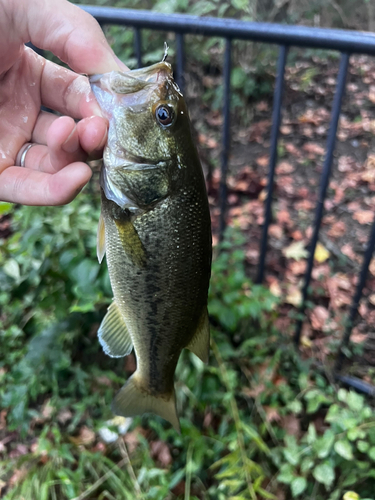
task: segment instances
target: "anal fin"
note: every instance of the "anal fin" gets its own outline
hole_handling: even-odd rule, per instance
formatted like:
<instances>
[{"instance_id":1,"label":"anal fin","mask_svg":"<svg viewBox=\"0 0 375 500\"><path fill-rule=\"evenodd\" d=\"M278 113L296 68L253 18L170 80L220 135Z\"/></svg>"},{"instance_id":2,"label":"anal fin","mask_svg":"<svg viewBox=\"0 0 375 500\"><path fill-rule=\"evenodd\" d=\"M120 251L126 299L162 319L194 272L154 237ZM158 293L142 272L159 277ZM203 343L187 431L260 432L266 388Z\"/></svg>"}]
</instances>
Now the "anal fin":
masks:
<instances>
[{"instance_id":1,"label":"anal fin","mask_svg":"<svg viewBox=\"0 0 375 500\"><path fill-rule=\"evenodd\" d=\"M204 363L208 363L209 356L210 342L210 331L208 313L207 308L205 307L200 317L196 331L191 341L186 347L188 349L201 359Z\"/></svg>"},{"instance_id":2,"label":"anal fin","mask_svg":"<svg viewBox=\"0 0 375 500\"><path fill-rule=\"evenodd\" d=\"M99 263L101 263L105 254L106 250L105 243L105 228L104 221L102 213L100 215L97 233L97 255Z\"/></svg>"},{"instance_id":3,"label":"anal fin","mask_svg":"<svg viewBox=\"0 0 375 500\"><path fill-rule=\"evenodd\" d=\"M131 351L133 346L131 338L125 322L121 314L115 301L113 301L108 310L102 322L98 331L98 337L105 353L112 357L122 357L128 355Z\"/></svg>"},{"instance_id":4,"label":"anal fin","mask_svg":"<svg viewBox=\"0 0 375 500\"><path fill-rule=\"evenodd\" d=\"M180 433L180 427L179 420L177 415L174 388L172 393L168 395L153 395L141 390L136 371L120 390L115 397L112 403L112 410L116 415L120 415L126 417L130 417L149 412L153 413L163 418L172 424L175 429Z\"/></svg>"}]
</instances>

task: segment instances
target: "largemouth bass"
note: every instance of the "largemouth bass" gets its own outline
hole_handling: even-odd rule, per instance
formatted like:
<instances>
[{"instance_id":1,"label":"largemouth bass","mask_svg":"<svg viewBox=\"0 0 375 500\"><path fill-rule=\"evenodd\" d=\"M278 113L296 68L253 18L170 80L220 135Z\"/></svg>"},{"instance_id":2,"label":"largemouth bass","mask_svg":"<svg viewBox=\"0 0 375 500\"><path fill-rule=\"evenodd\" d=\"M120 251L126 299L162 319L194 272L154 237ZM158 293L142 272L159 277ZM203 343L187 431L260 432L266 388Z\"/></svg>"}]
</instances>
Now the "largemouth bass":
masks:
<instances>
[{"instance_id":1,"label":"largemouth bass","mask_svg":"<svg viewBox=\"0 0 375 500\"><path fill-rule=\"evenodd\" d=\"M115 414L127 417L149 412L159 415L179 429L174 386L174 373L182 348L188 348L206 363L209 355L209 326L207 310L207 299L211 262L211 230L209 209L203 173L191 132L188 113L183 96L173 79L171 65L164 61L153 66L123 73L115 72L90 77L91 86L103 113L109 120L108 142L103 154L104 164L101 172L102 212L98 230L98 256L100 263L105 252L114 298L98 331L99 339L106 353L114 357L126 356L134 348L137 360L137 369L115 397L112 407Z\"/></svg>"}]
</instances>

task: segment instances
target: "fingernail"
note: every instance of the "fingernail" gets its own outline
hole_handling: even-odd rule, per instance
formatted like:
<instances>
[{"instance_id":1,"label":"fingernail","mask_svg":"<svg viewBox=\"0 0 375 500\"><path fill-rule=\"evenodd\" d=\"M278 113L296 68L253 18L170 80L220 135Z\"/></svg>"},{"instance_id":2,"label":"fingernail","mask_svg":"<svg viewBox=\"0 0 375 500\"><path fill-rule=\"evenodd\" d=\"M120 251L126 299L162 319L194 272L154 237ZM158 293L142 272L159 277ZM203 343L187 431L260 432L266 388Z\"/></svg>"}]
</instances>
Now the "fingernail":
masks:
<instances>
[{"instance_id":1,"label":"fingernail","mask_svg":"<svg viewBox=\"0 0 375 500\"><path fill-rule=\"evenodd\" d=\"M95 100L92 104L93 104L92 107L91 111L94 116L97 116L103 118L103 115L99 106Z\"/></svg>"},{"instance_id":2,"label":"fingernail","mask_svg":"<svg viewBox=\"0 0 375 500\"><path fill-rule=\"evenodd\" d=\"M129 69L115 54L114 57L117 63L121 70L125 71L129 71Z\"/></svg>"},{"instance_id":3,"label":"fingernail","mask_svg":"<svg viewBox=\"0 0 375 500\"><path fill-rule=\"evenodd\" d=\"M98 150L102 150L104 148L107 141L107 128L103 136L99 146L95 149Z\"/></svg>"},{"instance_id":4,"label":"fingernail","mask_svg":"<svg viewBox=\"0 0 375 500\"><path fill-rule=\"evenodd\" d=\"M62 145L62 149L67 153L71 153L75 152L78 148L78 142L76 137L75 136L76 127L74 127L72 131L69 135L68 137Z\"/></svg>"}]
</instances>

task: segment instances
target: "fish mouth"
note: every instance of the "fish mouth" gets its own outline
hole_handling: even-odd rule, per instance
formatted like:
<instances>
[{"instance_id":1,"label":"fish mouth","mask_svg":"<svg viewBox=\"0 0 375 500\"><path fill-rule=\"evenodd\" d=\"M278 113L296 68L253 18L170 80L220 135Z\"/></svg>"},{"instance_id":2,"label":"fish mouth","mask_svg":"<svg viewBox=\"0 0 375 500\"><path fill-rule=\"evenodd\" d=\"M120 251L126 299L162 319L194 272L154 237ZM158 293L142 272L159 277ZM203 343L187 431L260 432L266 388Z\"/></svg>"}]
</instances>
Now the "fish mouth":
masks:
<instances>
[{"instance_id":1,"label":"fish mouth","mask_svg":"<svg viewBox=\"0 0 375 500\"><path fill-rule=\"evenodd\" d=\"M149 67L132 70L125 72L113 71L109 73L99 74L93 75L89 77L90 84L97 98L98 91L105 91L114 94L132 94L147 89L153 89L157 86L162 85L167 80L173 81L173 73L171 65L164 60Z\"/></svg>"}]
</instances>

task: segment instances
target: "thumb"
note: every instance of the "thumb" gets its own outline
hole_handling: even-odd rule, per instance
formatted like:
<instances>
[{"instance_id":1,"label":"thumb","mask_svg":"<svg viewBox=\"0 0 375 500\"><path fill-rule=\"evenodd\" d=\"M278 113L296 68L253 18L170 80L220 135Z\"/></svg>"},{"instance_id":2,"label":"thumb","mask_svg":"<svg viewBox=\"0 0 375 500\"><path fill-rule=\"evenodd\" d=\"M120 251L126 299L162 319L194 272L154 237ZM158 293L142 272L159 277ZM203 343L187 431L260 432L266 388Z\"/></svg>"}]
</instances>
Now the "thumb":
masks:
<instances>
[{"instance_id":1,"label":"thumb","mask_svg":"<svg viewBox=\"0 0 375 500\"><path fill-rule=\"evenodd\" d=\"M10 2L14 10L13 15L14 21L13 30L18 31L23 43L30 41L39 48L53 52L60 60L66 63L76 72L90 74L103 73L115 70L123 70L127 68L117 59L109 45L98 23L92 16L73 4L65 0L56 0L52 2L48 0L23 0L16 2Z\"/></svg>"}]
</instances>

